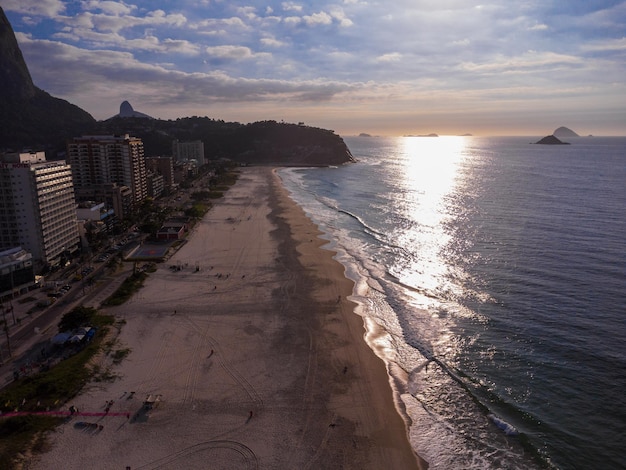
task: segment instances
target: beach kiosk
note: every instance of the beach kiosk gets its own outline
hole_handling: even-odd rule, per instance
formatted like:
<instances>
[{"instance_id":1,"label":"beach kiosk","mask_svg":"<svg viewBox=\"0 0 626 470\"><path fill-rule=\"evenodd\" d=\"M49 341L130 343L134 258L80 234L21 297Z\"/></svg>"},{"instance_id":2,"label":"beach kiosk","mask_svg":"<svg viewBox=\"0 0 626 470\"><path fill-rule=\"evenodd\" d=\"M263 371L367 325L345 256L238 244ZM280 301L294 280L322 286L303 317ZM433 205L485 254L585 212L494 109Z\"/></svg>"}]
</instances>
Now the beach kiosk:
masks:
<instances>
[{"instance_id":1,"label":"beach kiosk","mask_svg":"<svg viewBox=\"0 0 626 470\"><path fill-rule=\"evenodd\" d=\"M151 410L157 407L160 401L160 395L156 395L148 394L145 399L143 403L143 407L145 411Z\"/></svg>"}]
</instances>

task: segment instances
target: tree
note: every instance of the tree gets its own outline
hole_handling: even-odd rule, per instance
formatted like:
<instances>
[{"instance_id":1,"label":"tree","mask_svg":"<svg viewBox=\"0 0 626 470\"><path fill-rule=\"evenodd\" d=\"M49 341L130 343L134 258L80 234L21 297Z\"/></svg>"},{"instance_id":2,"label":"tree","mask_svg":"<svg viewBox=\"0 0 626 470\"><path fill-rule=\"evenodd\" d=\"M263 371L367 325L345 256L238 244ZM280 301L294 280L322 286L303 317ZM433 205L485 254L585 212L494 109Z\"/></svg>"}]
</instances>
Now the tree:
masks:
<instances>
[{"instance_id":1,"label":"tree","mask_svg":"<svg viewBox=\"0 0 626 470\"><path fill-rule=\"evenodd\" d=\"M93 319L97 312L96 308L82 306L78 306L68 313L64 314L58 325L59 331L70 331L83 326L87 326L91 324Z\"/></svg>"}]
</instances>

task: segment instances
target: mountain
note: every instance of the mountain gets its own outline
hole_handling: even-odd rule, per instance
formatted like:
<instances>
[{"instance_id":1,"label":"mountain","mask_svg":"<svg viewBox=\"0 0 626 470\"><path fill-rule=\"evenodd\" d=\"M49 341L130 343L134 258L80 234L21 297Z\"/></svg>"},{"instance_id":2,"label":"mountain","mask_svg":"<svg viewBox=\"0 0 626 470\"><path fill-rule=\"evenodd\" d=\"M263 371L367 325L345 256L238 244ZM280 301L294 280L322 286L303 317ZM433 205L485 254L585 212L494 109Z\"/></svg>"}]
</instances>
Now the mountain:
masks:
<instances>
[{"instance_id":1,"label":"mountain","mask_svg":"<svg viewBox=\"0 0 626 470\"><path fill-rule=\"evenodd\" d=\"M568 128L563 126L558 128L554 131L552 135L553 135L560 138L566 138L579 137L579 135L575 132Z\"/></svg>"},{"instance_id":2,"label":"mountain","mask_svg":"<svg viewBox=\"0 0 626 470\"><path fill-rule=\"evenodd\" d=\"M46 149L54 153L64 147L67 136L78 135L89 131L96 122L90 114L78 107L64 100L52 96L35 86L18 45L14 32L2 8L0 6L0 149L9 149L19 151L25 148L41 150Z\"/></svg>"},{"instance_id":3,"label":"mountain","mask_svg":"<svg viewBox=\"0 0 626 470\"><path fill-rule=\"evenodd\" d=\"M133 109L132 105L127 101L123 101L120 106L120 113L113 117L129 118L134 117L138 118L142 118L153 119L152 117L146 114L140 112Z\"/></svg>"},{"instance_id":4,"label":"mountain","mask_svg":"<svg viewBox=\"0 0 626 470\"><path fill-rule=\"evenodd\" d=\"M173 120L160 120L136 111L126 100L121 104L119 114L105 121L97 122L89 113L66 101L52 96L35 86L18 45L14 32L4 12L0 6L0 150L20 151L26 148L33 150L46 150L50 159L54 159L57 153L65 150L65 143L68 139L85 134L129 134L143 139L146 156L171 156L173 140L188 141L203 140L207 159L227 158L244 163L252 163L303 166L318 166L335 165L355 161L343 139L332 131L303 125L263 121L251 124L229 123L219 120L195 117Z\"/></svg>"}]
</instances>

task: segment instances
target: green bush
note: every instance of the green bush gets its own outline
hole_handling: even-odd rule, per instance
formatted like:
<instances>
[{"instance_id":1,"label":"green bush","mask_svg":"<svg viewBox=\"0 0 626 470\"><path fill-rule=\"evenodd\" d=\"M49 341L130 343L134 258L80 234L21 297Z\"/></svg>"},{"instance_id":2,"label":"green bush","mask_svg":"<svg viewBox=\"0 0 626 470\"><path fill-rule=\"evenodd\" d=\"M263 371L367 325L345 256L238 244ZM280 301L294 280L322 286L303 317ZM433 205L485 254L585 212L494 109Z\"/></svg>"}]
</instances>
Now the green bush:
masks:
<instances>
[{"instance_id":1,"label":"green bush","mask_svg":"<svg viewBox=\"0 0 626 470\"><path fill-rule=\"evenodd\" d=\"M103 302L103 305L114 306L120 305L127 301L132 295L142 287L144 282L147 277L147 274L143 272L137 272L130 275L117 290L116 292Z\"/></svg>"},{"instance_id":2,"label":"green bush","mask_svg":"<svg viewBox=\"0 0 626 470\"><path fill-rule=\"evenodd\" d=\"M58 325L59 331L69 331L82 326L91 326L93 322L93 319L97 313L97 309L83 306L79 306L64 315Z\"/></svg>"}]
</instances>

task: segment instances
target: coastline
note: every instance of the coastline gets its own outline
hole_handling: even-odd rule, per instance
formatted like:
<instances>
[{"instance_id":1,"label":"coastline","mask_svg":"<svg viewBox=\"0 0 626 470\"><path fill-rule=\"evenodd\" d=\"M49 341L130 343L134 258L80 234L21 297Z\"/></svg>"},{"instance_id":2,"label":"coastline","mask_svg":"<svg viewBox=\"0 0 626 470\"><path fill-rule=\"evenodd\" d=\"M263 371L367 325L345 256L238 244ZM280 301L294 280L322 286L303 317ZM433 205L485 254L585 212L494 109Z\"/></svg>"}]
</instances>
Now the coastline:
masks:
<instances>
[{"instance_id":1,"label":"coastline","mask_svg":"<svg viewBox=\"0 0 626 470\"><path fill-rule=\"evenodd\" d=\"M78 426L79 415L51 435L51 450L37 458L30 468L83 468L101 460L108 468L204 468L210 459L211 468L427 468L410 447L406 425L396 407L385 365L365 343L363 319L354 313L355 304L348 300L354 286L331 251L324 249L319 230L290 197L271 167L250 167L243 170L238 181L193 230L188 241L167 263L162 264L130 302L109 311L125 321L116 346L130 349L130 354L120 365L110 366L117 380L89 385L72 403L82 411L98 411L112 401L111 414L96 421L104 427L93 433ZM143 410L143 399L149 395L160 399L158 408ZM181 271L169 270L168 265L181 266Z\"/></svg>"}]
</instances>

